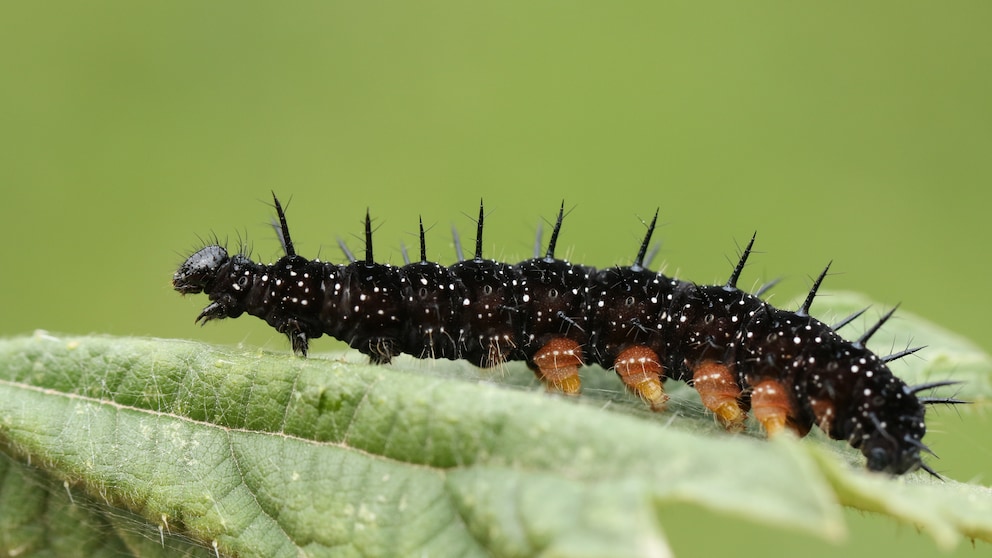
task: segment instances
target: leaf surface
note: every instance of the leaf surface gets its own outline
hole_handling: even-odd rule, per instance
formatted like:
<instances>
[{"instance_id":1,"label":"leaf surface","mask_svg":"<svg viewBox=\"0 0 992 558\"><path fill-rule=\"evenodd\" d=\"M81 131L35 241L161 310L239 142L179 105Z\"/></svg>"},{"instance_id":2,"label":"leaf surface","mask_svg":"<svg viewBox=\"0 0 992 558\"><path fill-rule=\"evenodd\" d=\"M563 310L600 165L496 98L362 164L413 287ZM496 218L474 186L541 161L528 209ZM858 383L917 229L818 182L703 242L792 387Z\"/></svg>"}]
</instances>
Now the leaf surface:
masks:
<instances>
[{"instance_id":1,"label":"leaf surface","mask_svg":"<svg viewBox=\"0 0 992 558\"><path fill-rule=\"evenodd\" d=\"M289 355L212 347L188 341L99 337L60 337L42 333L0 341L0 443L10 459L0 462L0 548L60 556L57 544L73 550L85 541L103 541L91 554L128 552L140 556L226 554L244 556L670 556L658 508L687 502L753 521L841 541L845 531L840 504L883 513L922 529L947 548L964 536L992 541L992 493L985 487L932 480L922 472L895 479L865 472L857 452L821 436L800 440L724 435L701 409L690 388L675 388L671 412L660 416L643 410L602 370L590 369L585 396L577 400L547 395L535 387L525 367L510 367L485 382L471 378L482 373L463 364L402 359L394 366L355 364L339 357L300 359ZM975 399L987 396L989 361L977 351L955 367L970 379L955 395ZM955 351L969 348L948 343L939 360L955 361ZM910 373L923 380L942 373L924 369Z\"/></svg>"}]
</instances>

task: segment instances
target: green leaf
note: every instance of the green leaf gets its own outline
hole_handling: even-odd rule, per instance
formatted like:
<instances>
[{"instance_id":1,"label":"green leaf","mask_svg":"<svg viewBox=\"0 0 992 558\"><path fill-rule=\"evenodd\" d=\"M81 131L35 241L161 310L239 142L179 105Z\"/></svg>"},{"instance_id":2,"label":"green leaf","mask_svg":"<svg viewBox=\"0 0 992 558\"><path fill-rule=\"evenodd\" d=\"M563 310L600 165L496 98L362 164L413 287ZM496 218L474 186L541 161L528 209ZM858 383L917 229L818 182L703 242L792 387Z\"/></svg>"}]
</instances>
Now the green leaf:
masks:
<instances>
[{"instance_id":1,"label":"green leaf","mask_svg":"<svg viewBox=\"0 0 992 558\"><path fill-rule=\"evenodd\" d=\"M701 409L691 389L674 385L671 413L649 414L602 370L589 369L584 397L573 399L544 394L523 365L487 373L461 363L401 359L391 367L354 364L339 356L300 359L290 355L218 348L187 341L98 337L59 337L40 332L30 337L0 340L0 445L11 458L0 463L0 550L58 556L60 548L85 549L85 554L291 556L670 556L659 509L684 502L781 528L806 532L837 541L846 533L840 504L883 513L924 530L945 548L965 537L992 541L992 494L987 488L933 480L921 472L896 479L866 472L856 451L821 437L764 441L754 432L738 436L725 435ZM964 371L969 381L956 395L968 399L987 395L989 360L977 358L955 367L955 379ZM947 349L949 362L964 362Z\"/></svg>"}]
</instances>

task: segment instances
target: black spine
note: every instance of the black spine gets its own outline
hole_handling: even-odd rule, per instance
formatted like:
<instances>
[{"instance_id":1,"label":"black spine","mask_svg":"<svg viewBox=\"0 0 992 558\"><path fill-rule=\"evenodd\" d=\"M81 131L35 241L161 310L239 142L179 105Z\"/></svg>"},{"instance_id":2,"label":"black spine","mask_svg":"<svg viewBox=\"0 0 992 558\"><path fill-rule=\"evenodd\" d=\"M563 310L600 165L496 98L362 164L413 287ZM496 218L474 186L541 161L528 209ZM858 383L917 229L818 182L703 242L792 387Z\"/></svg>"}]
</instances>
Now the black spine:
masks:
<instances>
[{"instance_id":1,"label":"black spine","mask_svg":"<svg viewBox=\"0 0 992 558\"><path fill-rule=\"evenodd\" d=\"M290 234L289 229L284 211L273 190L272 195L277 214L280 227L277 230L286 255L289 256L294 256L296 253Z\"/></svg>"},{"instance_id":2,"label":"black spine","mask_svg":"<svg viewBox=\"0 0 992 558\"><path fill-rule=\"evenodd\" d=\"M657 221L659 210L657 209L648 227L644 238L641 244L637 255L631 268L638 271L643 270L643 265Z\"/></svg>"},{"instance_id":3,"label":"black spine","mask_svg":"<svg viewBox=\"0 0 992 558\"><path fill-rule=\"evenodd\" d=\"M725 285L725 289L731 290L737 288L737 283L751 253L756 237L756 231L752 236L748 244L742 252L738 262Z\"/></svg>"}]
</instances>

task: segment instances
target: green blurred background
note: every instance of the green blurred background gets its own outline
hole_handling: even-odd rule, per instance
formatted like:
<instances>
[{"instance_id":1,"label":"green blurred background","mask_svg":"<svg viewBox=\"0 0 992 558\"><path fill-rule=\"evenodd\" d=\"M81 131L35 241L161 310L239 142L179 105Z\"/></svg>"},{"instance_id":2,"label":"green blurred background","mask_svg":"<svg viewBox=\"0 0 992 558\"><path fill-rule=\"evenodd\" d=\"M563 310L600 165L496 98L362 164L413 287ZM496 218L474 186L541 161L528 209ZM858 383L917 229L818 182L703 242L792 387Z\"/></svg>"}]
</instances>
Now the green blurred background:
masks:
<instances>
[{"instance_id":1,"label":"green blurred background","mask_svg":"<svg viewBox=\"0 0 992 558\"><path fill-rule=\"evenodd\" d=\"M376 218L376 256L399 264L399 244L415 245L416 217L424 215L431 257L449 264L454 259L449 229L455 224L473 241L471 217L483 197L488 211L486 255L512 260L529 256L538 220L552 218L562 198L571 209L560 242L574 260L599 266L630 262L644 227L637 221L661 207L660 261L681 278L702 282L724 281L740 245L757 229L759 250L741 284L783 277L775 302L803 292L828 260L835 261L829 289L855 290L947 326L992 351L988 208L992 178L992 4L986 2L760 3L564 2L259 3L94 1L8 4L0 12L0 230L5 241L0 287L0 335L24 334L41 327L56 332L179 337L289 351L287 343L257 319L242 319L198 329L192 320L207 301L202 297L180 298L170 287L171 274L186 255L212 233L232 242L247 236L258 258L273 261L280 251L270 226L269 190L288 200L293 236L303 254L341 261L335 238L344 237L356 251L365 208ZM690 509L662 510L679 555L834 555L838 546ZM988 415L939 410L926 440L941 454L937 469L956 479L989 483L992 460ZM887 520L851 512L848 556L928 556L937 551L927 538ZM965 543L957 555L983 554ZM316 350L339 348L322 339Z\"/></svg>"}]
</instances>

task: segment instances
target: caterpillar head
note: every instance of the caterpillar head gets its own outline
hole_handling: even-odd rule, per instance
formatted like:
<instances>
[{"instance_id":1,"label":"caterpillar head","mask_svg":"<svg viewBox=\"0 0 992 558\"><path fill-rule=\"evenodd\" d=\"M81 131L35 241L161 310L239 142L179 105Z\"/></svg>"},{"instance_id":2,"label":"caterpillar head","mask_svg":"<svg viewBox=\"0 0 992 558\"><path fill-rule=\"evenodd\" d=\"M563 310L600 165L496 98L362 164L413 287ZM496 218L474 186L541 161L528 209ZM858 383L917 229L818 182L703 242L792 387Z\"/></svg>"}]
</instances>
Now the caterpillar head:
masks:
<instances>
[{"instance_id":1,"label":"caterpillar head","mask_svg":"<svg viewBox=\"0 0 992 558\"><path fill-rule=\"evenodd\" d=\"M222 246L210 245L191 255L180 267L174 275L173 280L174 289L183 294L207 293L212 303L206 307L196 319L197 323L204 323L213 319L240 316L246 309L246 301L258 271L259 266L240 253L230 258L227 252Z\"/></svg>"},{"instance_id":2,"label":"caterpillar head","mask_svg":"<svg viewBox=\"0 0 992 558\"><path fill-rule=\"evenodd\" d=\"M183 294L194 294L210 290L218 276L219 270L230 260L227 251L219 245L209 245L192 254L179 268L173 276L173 285L175 290Z\"/></svg>"}]
</instances>

